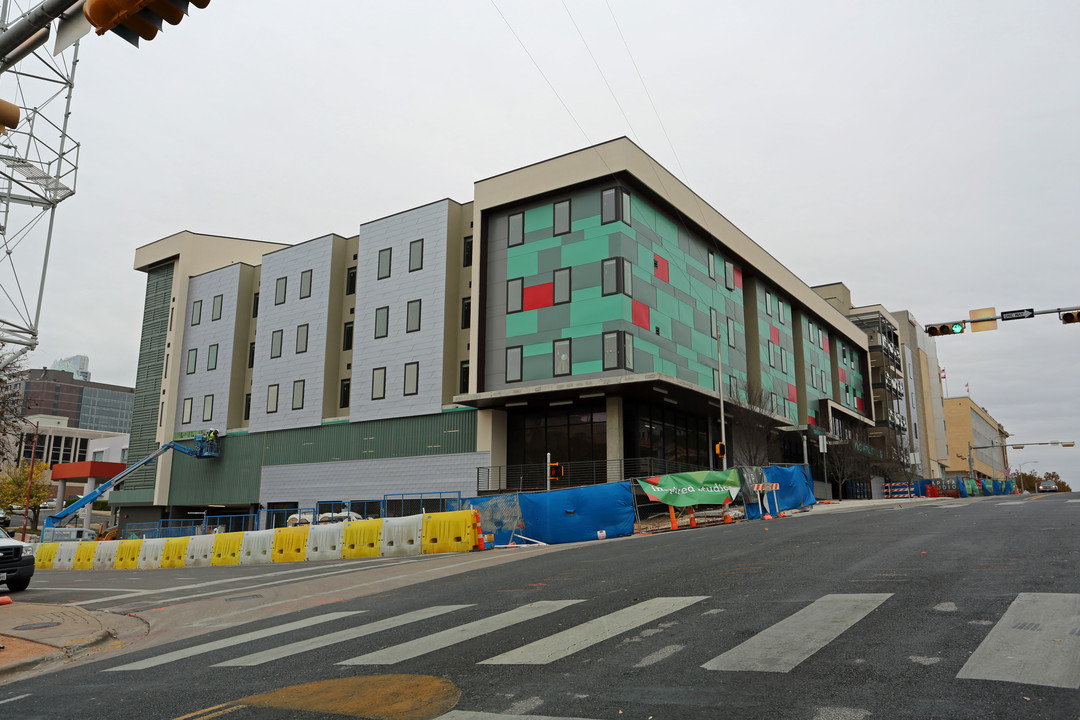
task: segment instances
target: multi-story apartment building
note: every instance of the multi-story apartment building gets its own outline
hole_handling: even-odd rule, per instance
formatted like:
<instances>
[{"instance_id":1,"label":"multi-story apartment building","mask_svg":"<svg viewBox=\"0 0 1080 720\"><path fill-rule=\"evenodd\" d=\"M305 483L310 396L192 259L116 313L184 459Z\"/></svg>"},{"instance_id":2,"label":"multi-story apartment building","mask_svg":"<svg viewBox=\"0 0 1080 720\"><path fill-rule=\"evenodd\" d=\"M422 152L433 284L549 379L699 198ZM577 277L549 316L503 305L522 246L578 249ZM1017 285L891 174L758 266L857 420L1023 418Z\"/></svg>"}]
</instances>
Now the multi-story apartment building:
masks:
<instances>
[{"instance_id":1,"label":"multi-story apartment building","mask_svg":"<svg viewBox=\"0 0 1080 720\"><path fill-rule=\"evenodd\" d=\"M330 501L376 501L392 493L460 493L512 489L547 475L547 455L563 469L554 484L616 480L649 470L709 468L718 462L710 448L725 438L734 456L763 427L836 432L873 423L867 335L629 140L623 138L479 181L472 202L439 201L365 224L353 238L330 235L289 247L182 233L138 249L135 267L149 274L130 458L133 462L159 444L213 427L225 434L220 458L201 459L172 455L112 496L131 522L221 507L219 513L303 507ZM771 461L802 462L801 446L793 442L774 451Z\"/></svg>"},{"instance_id":2,"label":"multi-story apartment building","mask_svg":"<svg viewBox=\"0 0 1080 720\"><path fill-rule=\"evenodd\" d=\"M892 313L897 321L904 365L906 415L909 419L908 448L911 454L913 472L921 478L934 479L945 477L944 466L949 453L945 423L941 377L941 372L936 353L936 341L927 335L922 327L907 310Z\"/></svg>"},{"instance_id":3,"label":"multi-story apartment building","mask_svg":"<svg viewBox=\"0 0 1080 720\"><path fill-rule=\"evenodd\" d=\"M19 389L23 398L23 415L40 414L67 418L67 427L114 433L127 433L130 429L133 400L133 389L129 387L88 381L76 377L71 371L50 369L30 369L26 374Z\"/></svg>"},{"instance_id":4,"label":"multi-story apartment building","mask_svg":"<svg viewBox=\"0 0 1080 720\"><path fill-rule=\"evenodd\" d=\"M984 407L978 405L968 396L943 398L949 452L945 461L945 478L972 477L977 479L1006 480L1005 470L1009 467L1007 455L1007 440L1009 435L1000 422L993 418Z\"/></svg>"}]
</instances>

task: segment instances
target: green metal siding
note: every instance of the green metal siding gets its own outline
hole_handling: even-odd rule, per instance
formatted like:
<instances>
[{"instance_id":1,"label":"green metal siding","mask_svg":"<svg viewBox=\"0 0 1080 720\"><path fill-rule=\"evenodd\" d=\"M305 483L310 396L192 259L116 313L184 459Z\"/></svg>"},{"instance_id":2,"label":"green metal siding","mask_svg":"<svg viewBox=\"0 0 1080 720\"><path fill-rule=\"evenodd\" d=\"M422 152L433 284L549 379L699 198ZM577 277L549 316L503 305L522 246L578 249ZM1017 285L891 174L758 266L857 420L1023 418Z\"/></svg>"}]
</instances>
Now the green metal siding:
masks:
<instances>
[{"instance_id":1,"label":"green metal siding","mask_svg":"<svg viewBox=\"0 0 1080 720\"><path fill-rule=\"evenodd\" d=\"M148 271L140 347L134 396L128 457L130 465L153 453L158 447L155 437L158 421L161 383L173 280L173 264L169 263ZM110 497L111 504L152 503L157 466L152 464L136 471L125 480L121 488L113 491Z\"/></svg>"}]
</instances>

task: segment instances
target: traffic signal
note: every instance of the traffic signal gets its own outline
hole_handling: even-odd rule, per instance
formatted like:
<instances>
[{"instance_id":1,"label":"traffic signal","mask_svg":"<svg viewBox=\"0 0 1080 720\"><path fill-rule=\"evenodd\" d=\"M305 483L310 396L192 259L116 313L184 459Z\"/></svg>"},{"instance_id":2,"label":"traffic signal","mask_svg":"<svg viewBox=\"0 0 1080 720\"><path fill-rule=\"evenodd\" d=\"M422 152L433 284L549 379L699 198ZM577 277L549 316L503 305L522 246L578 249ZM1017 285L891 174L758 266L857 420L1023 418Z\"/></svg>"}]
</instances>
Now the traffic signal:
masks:
<instances>
[{"instance_id":1,"label":"traffic signal","mask_svg":"<svg viewBox=\"0 0 1080 720\"><path fill-rule=\"evenodd\" d=\"M554 462L549 464L549 477L552 479L557 479L563 477L565 473L565 469L558 462Z\"/></svg>"},{"instance_id":2,"label":"traffic signal","mask_svg":"<svg viewBox=\"0 0 1080 720\"><path fill-rule=\"evenodd\" d=\"M725 443L721 442L717 442L715 446L715 452L718 458L725 458L726 448Z\"/></svg>"},{"instance_id":3,"label":"traffic signal","mask_svg":"<svg viewBox=\"0 0 1080 720\"><path fill-rule=\"evenodd\" d=\"M20 108L12 103L4 100L0 100L0 134L6 134L9 129L12 129L18 125L20 118Z\"/></svg>"},{"instance_id":4,"label":"traffic signal","mask_svg":"<svg viewBox=\"0 0 1080 720\"><path fill-rule=\"evenodd\" d=\"M963 322L950 323L934 325L930 325L925 328L928 335L933 336L959 334L964 333L965 325Z\"/></svg>"},{"instance_id":5,"label":"traffic signal","mask_svg":"<svg viewBox=\"0 0 1080 720\"><path fill-rule=\"evenodd\" d=\"M137 47L139 38L148 41L153 40L165 21L174 26L181 22L190 4L202 9L207 7L210 0L87 0L83 6L83 14L99 35L111 30Z\"/></svg>"},{"instance_id":6,"label":"traffic signal","mask_svg":"<svg viewBox=\"0 0 1080 720\"><path fill-rule=\"evenodd\" d=\"M1080 322L1080 311L1060 312L1060 317L1063 324L1071 324Z\"/></svg>"}]
</instances>

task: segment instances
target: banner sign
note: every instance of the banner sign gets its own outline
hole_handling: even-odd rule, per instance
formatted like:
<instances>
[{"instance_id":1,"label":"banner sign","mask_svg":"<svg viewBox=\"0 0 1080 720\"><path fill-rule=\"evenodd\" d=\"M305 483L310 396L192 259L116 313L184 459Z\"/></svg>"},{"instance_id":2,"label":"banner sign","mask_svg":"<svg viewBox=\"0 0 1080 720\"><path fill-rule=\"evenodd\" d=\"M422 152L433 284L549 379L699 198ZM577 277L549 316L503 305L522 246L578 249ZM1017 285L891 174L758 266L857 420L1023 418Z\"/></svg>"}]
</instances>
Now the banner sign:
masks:
<instances>
[{"instance_id":1,"label":"banner sign","mask_svg":"<svg viewBox=\"0 0 1080 720\"><path fill-rule=\"evenodd\" d=\"M729 503L737 497L740 486L739 474L735 468L724 471L703 471L657 476L638 480L639 485L651 500L678 507L705 505L720 505Z\"/></svg>"}]
</instances>

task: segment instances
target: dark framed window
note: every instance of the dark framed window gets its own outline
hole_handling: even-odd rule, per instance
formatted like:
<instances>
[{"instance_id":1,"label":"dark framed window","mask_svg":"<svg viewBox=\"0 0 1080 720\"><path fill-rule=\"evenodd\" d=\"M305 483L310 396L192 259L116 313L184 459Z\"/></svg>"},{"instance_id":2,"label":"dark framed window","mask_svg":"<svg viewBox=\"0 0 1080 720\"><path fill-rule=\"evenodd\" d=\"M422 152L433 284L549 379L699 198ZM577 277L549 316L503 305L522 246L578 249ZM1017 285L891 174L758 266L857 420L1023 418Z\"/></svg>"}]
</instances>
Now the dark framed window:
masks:
<instances>
[{"instance_id":1,"label":"dark framed window","mask_svg":"<svg viewBox=\"0 0 1080 720\"><path fill-rule=\"evenodd\" d=\"M186 374L193 374L196 372L197 360L197 348L193 348L188 350L187 359L187 363Z\"/></svg>"},{"instance_id":2,"label":"dark framed window","mask_svg":"<svg viewBox=\"0 0 1080 720\"><path fill-rule=\"evenodd\" d=\"M208 371L216 370L218 361L218 356L219 344L213 344L208 347L207 366Z\"/></svg>"},{"instance_id":3,"label":"dark framed window","mask_svg":"<svg viewBox=\"0 0 1080 720\"><path fill-rule=\"evenodd\" d=\"M283 331L279 329L272 332L272 336L270 354L271 359L280 357L282 353Z\"/></svg>"},{"instance_id":4,"label":"dark framed window","mask_svg":"<svg viewBox=\"0 0 1080 720\"><path fill-rule=\"evenodd\" d=\"M727 318L727 326L728 334L727 340L729 347L736 348L736 340L735 336L736 328L734 318Z\"/></svg>"},{"instance_id":5,"label":"dark framed window","mask_svg":"<svg viewBox=\"0 0 1080 720\"><path fill-rule=\"evenodd\" d=\"M524 213L516 213L509 216L507 225L508 231L508 237L507 241L508 247L520 246L524 241Z\"/></svg>"},{"instance_id":6,"label":"dark framed window","mask_svg":"<svg viewBox=\"0 0 1080 720\"><path fill-rule=\"evenodd\" d=\"M355 265L347 269L345 289L345 294L350 295L355 294L356 290L357 268Z\"/></svg>"},{"instance_id":7,"label":"dark framed window","mask_svg":"<svg viewBox=\"0 0 1080 720\"><path fill-rule=\"evenodd\" d=\"M553 376L565 376L571 374L571 358L572 346L570 339L561 339L553 342Z\"/></svg>"},{"instance_id":8,"label":"dark framed window","mask_svg":"<svg viewBox=\"0 0 1080 720\"><path fill-rule=\"evenodd\" d=\"M276 413L278 409L279 384L268 385L266 413L269 414Z\"/></svg>"},{"instance_id":9,"label":"dark framed window","mask_svg":"<svg viewBox=\"0 0 1080 720\"><path fill-rule=\"evenodd\" d=\"M623 365L625 369L634 370L634 337L632 333L627 332L623 332Z\"/></svg>"},{"instance_id":10,"label":"dark framed window","mask_svg":"<svg viewBox=\"0 0 1080 720\"><path fill-rule=\"evenodd\" d=\"M202 421L212 421L213 415L214 395L204 395L204 401L203 414Z\"/></svg>"},{"instance_id":11,"label":"dark framed window","mask_svg":"<svg viewBox=\"0 0 1080 720\"><path fill-rule=\"evenodd\" d=\"M212 315L211 320L214 321L220 320L222 316L223 295L217 295L213 297L212 304Z\"/></svg>"},{"instance_id":12,"label":"dark framed window","mask_svg":"<svg viewBox=\"0 0 1080 720\"><path fill-rule=\"evenodd\" d=\"M245 396L243 418L245 421L250 420L251 400L251 393L247 393Z\"/></svg>"},{"instance_id":13,"label":"dark framed window","mask_svg":"<svg viewBox=\"0 0 1080 720\"><path fill-rule=\"evenodd\" d=\"M296 336L296 353L299 354L307 352L308 347L309 325L307 324L302 324L297 327Z\"/></svg>"},{"instance_id":14,"label":"dark framed window","mask_svg":"<svg viewBox=\"0 0 1080 720\"><path fill-rule=\"evenodd\" d=\"M621 369L633 369L634 365L633 356L633 335L624 331L613 331L602 334L602 370Z\"/></svg>"},{"instance_id":15,"label":"dark framed window","mask_svg":"<svg viewBox=\"0 0 1080 720\"><path fill-rule=\"evenodd\" d=\"M725 264L725 286L727 290L735 290L735 269L733 263L726 261Z\"/></svg>"},{"instance_id":16,"label":"dark framed window","mask_svg":"<svg viewBox=\"0 0 1080 720\"><path fill-rule=\"evenodd\" d=\"M766 291L764 296L765 312L768 317L773 315L772 305L773 307L773 296L770 291Z\"/></svg>"},{"instance_id":17,"label":"dark framed window","mask_svg":"<svg viewBox=\"0 0 1080 720\"><path fill-rule=\"evenodd\" d=\"M305 381L304 379L293 381L292 402L292 410L298 410L303 409L304 405Z\"/></svg>"},{"instance_id":18,"label":"dark framed window","mask_svg":"<svg viewBox=\"0 0 1080 720\"><path fill-rule=\"evenodd\" d=\"M571 302L571 267L555 270L553 274L553 304L557 305Z\"/></svg>"},{"instance_id":19,"label":"dark framed window","mask_svg":"<svg viewBox=\"0 0 1080 720\"><path fill-rule=\"evenodd\" d=\"M392 248L386 248L379 251L378 256L377 278L378 280L389 278L391 273Z\"/></svg>"},{"instance_id":20,"label":"dark framed window","mask_svg":"<svg viewBox=\"0 0 1080 720\"><path fill-rule=\"evenodd\" d=\"M198 326L201 322L202 300L197 300L193 302L192 309L191 326Z\"/></svg>"},{"instance_id":21,"label":"dark framed window","mask_svg":"<svg viewBox=\"0 0 1080 720\"><path fill-rule=\"evenodd\" d=\"M777 346L769 341L768 347L769 363L770 367L775 368L777 367L777 363L776 354Z\"/></svg>"},{"instance_id":22,"label":"dark framed window","mask_svg":"<svg viewBox=\"0 0 1080 720\"><path fill-rule=\"evenodd\" d=\"M471 267L473 260L473 236L465 236L463 243L463 267Z\"/></svg>"},{"instance_id":23,"label":"dark framed window","mask_svg":"<svg viewBox=\"0 0 1080 720\"><path fill-rule=\"evenodd\" d=\"M186 398L183 400L182 411L182 424L186 424L190 423L192 418L193 398Z\"/></svg>"},{"instance_id":24,"label":"dark framed window","mask_svg":"<svg viewBox=\"0 0 1080 720\"><path fill-rule=\"evenodd\" d=\"M343 332L343 336L342 351L349 351L353 349L353 337L354 323L351 321L344 323Z\"/></svg>"},{"instance_id":25,"label":"dark framed window","mask_svg":"<svg viewBox=\"0 0 1080 720\"><path fill-rule=\"evenodd\" d=\"M711 252L707 252L707 259L708 277L711 279L715 279L716 266L715 265L715 255Z\"/></svg>"},{"instance_id":26,"label":"dark framed window","mask_svg":"<svg viewBox=\"0 0 1080 720\"><path fill-rule=\"evenodd\" d=\"M469 329L471 326L471 297L463 297L461 305L461 329Z\"/></svg>"},{"instance_id":27,"label":"dark framed window","mask_svg":"<svg viewBox=\"0 0 1080 720\"><path fill-rule=\"evenodd\" d=\"M421 329L421 311L422 301L419 299L408 301L407 306L406 333L416 332Z\"/></svg>"},{"instance_id":28,"label":"dark framed window","mask_svg":"<svg viewBox=\"0 0 1080 720\"><path fill-rule=\"evenodd\" d=\"M508 314L514 313L522 311L523 303L523 278L507 279L507 290L506 305Z\"/></svg>"},{"instance_id":29,"label":"dark framed window","mask_svg":"<svg viewBox=\"0 0 1080 720\"><path fill-rule=\"evenodd\" d=\"M718 325L719 319L718 314L715 308L710 308L710 334L713 339L718 338Z\"/></svg>"},{"instance_id":30,"label":"dark framed window","mask_svg":"<svg viewBox=\"0 0 1080 720\"><path fill-rule=\"evenodd\" d=\"M350 406L351 394L351 378L345 378L340 381L339 408L346 408Z\"/></svg>"},{"instance_id":31,"label":"dark framed window","mask_svg":"<svg viewBox=\"0 0 1080 720\"><path fill-rule=\"evenodd\" d=\"M163 377L166 378L168 377L169 357L170 357L167 353L164 357Z\"/></svg>"},{"instance_id":32,"label":"dark framed window","mask_svg":"<svg viewBox=\"0 0 1080 720\"><path fill-rule=\"evenodd\" d=\"M418 239L410 243L409 250L409 272L420 271L423 266L423 261L424 239Z\"/></svg>"},{"instance_id":33,"label":"dark framed window","mask_svg":"<svg viewBox=\"0 0 1080 720\"><path fill-rule=\"evenodd\" d=\"M616 187L602 191L601 202L601 220L602 224L618 221L622 221L629 224L631 217L631 197L629 192L621 188Z\"/></svg>"},{"instance_id":34,"label":"dark framed window","mask_svg":"<svg viewBox=\"0 0 1080 720\"><path fill-rule=\"evenodd\" d=\"M403 394L406 396L418 395L419 362L411 362L404 365L404 390Z\"/></svg>"},{"instance_id":35,"label":"dark framed window","mask_svg":"<svg viewBox=\"0 0 1080 720\"><path fill-rule=\"evenodd\" d=\"M284 304L286 301L287 285L287 277L281 277L276 280L275 289L275 305Z\"/></svg>"},{"instance_id":36,"label":"dark framed window","mask_svg":"<svg viewBox=\"0 0 1080 720\"><path fill-rule=\"evenodd\" d=\"M376 400L385 399L386 367L373 368L372 375L372 384L371 399Z\"/></svg>"},{"instance_id":37,"label":"dark framed window","mask_svg":"<svg viewBox=\"0 0 1080 720\"><path fill-rule=\"evenodd\" d=\"M388 328L389 306L385 306L376 308L375 317L374 338L377 339L387 337L388 333Z\"/></svg>"},{"instance_id":38,"label":"dark framed window","mask_svg":"<svg viewBox=\"0 0 1080 720\"><path fill-rule=\"evenodd\" d=\"M256 346L255 342L249 343L248 368L251 369L254 367L255 360Z\"/></svg>"},{"instance_id":39,"label":"dark framed window","mask_svg":"<svg viewBox=\"0 0 1080 720\"><path fill-rule=\"evenodd\" d=\"M553 234L557 236L571 232L571 202L570 199L554 203L553 212Z\"/></svg>"},{"instance_id":40,"label":"dark framed window","mask_svg":"<svg viewBox=\"0 0 1080 720\"><path fill-rule=\"evenodd\" d=\"M468 360L460 361L459 376L459 394L465 394L469 392L469 370L470 364Z\"/></svg>"},{"instance_id":41,"label":"dark framed window","mask_svg":"<svg viewBox=\"0 0 1080 720\"><path fill-rule=\"evenodd\" d=\"M609 258L602 261L602 295L624 294L632 297L632 264L625 258L619 257L615 258Z\"/></svg>"},{"instance_id":42,"label":"dark framed window","mask_svg":"<svg viewBox=\"0 0 1080 720\"><path fill-rule=\"evenodd\" d=\"M522 381L522 366L523 350L522 346L513 346L506 348L506 362L505 381L508 383Z\"/></svg>"},{"instance_id":43,"label":"dark framed window","mask_svg":"<svg viewBox=\"0 0 1080 720\"><path fill-rule=\"evenodd\" d=\"M300 289L299 298L302 299L310 297L313 271L309 269L302 272L300 280Z\"/></svg>"},{"instance_id":44,"label":"dark framed window","mask_svg":"<svg viewBox=\"0 0 1080 720\"><path fill-rule=\"evenodd\" d=\"M257 292L253 294L252 312L251 318L258 318L259 302L260 293Z\"/></svg>"}]
</instances>

